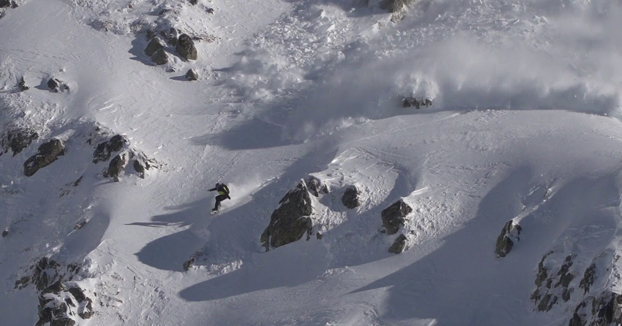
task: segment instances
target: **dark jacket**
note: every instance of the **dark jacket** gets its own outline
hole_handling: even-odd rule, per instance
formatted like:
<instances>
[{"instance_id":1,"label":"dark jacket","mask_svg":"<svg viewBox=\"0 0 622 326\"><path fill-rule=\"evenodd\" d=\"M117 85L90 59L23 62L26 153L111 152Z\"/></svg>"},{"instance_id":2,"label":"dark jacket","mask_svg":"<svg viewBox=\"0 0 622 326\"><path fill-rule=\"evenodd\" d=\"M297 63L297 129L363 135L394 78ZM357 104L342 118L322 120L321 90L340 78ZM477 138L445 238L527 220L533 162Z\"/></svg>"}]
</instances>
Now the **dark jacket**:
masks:
<instances>
[{"instance_id":1,"label":"dark jacket","mask_svg":"<svg viewBox=\"0 0 622 326\"><path fill-rule=\"evenodd\" d=\"M228 187L224 184L219 184L221 183L215 185L217 186L213 188L208 190L209 191L216 191L220 194L218 195L226 195L227 198L231 198L229 196L229 191Z\"/></svg>"}]
</instances>

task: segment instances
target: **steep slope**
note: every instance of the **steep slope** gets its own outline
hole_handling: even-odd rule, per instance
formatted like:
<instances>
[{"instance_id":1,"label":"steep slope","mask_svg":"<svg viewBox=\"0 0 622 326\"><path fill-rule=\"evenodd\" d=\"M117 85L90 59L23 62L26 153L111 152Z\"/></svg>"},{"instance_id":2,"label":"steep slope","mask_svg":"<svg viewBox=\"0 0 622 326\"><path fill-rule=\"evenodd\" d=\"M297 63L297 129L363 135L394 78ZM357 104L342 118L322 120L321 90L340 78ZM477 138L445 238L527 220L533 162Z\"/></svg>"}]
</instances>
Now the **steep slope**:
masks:
<instances>
[{"instance_id":1,"label":"steep slope","mask_svg":"<svg viewBox=\"0 0 622 326\"><path fill-rule=\"evenodd\" d=\"M6 231L0 241L0 276L3 280L0 314L11 325L43 324L57 318L70 318L80 325L458 325L553 325L609 324L619 318L618 227L620 215L619 35L621 4L603 1L481 1L411 1L400 21L379 1L324 0L320 1L94 1L30 1L5 9L0 22L0 103L4 154L0 156L1 210ZM313 213L301 215L305 222L294 233L302 239L279 246L262 243L261 238L285 195L298 184L304 185L303 200ZM40 146L56 139L64 149L29 178L24 175L25 161L42 155ZM233 193L218 215L209 215L213 194L206 191L217 182L226 182ZM513 244L502 259L494 253L500 232L509 220L521 227L506 233ZM157 65L144 51L153 38L161 38L168 63ZM394 220L395 234L383 220L387 208L400 201L412 208ZM185 60L176 45L185 33L196 45L197 60ZM346 208L341 196L354 185L358 191L358 207ZM185 74L191 68L200 75L197 81L186 81ZM427 102L432 106L417 108L403 104ZM58 88L48 87L50 79L58 79Z\"/></svg>"}]
</instances>

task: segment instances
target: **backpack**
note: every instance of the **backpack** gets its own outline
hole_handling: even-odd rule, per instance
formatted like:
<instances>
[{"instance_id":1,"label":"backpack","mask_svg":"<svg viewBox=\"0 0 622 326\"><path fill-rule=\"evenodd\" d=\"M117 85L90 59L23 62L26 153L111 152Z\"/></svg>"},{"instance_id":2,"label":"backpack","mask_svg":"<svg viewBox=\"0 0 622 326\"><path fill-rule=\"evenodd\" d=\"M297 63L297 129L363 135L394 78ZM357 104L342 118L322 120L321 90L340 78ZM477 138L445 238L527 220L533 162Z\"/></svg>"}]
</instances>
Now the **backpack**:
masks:
<instances>
[{"instance_id":1,"label":"backpack","mask_svg":"<svg viewBox=\"0 0 622 326\"><path fill-rule=\"evenodd\" d=\"M227 186L228 185L222 184L221 185L218 190L223 192L228 195L229 194L229 190Z\"/></svg>"}]
</instances>

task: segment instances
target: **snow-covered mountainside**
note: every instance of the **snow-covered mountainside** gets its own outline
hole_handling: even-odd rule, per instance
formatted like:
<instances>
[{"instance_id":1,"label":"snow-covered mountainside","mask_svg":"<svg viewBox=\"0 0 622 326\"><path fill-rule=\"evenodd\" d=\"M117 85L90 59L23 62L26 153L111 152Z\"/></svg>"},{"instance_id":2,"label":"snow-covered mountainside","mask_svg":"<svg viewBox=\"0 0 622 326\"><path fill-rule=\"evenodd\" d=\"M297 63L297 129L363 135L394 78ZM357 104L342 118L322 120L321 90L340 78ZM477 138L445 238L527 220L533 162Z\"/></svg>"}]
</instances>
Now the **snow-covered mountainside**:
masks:
<instances>
[{"instance_id":1,"label":"snow-covered mountainside","mask_svg":"<svg viewBox=\"0 0 622 326\"><path fill-rule=\"evenodd\" d=\"M85 0L0 0L0 280L0 325L10 325L612 325L622 324L621 205L622 189L622 1L613 0ZM226 183L232 192L217 214L209 214L218 193L208 191L217 183Z\"/></svg>"}]
</instances>

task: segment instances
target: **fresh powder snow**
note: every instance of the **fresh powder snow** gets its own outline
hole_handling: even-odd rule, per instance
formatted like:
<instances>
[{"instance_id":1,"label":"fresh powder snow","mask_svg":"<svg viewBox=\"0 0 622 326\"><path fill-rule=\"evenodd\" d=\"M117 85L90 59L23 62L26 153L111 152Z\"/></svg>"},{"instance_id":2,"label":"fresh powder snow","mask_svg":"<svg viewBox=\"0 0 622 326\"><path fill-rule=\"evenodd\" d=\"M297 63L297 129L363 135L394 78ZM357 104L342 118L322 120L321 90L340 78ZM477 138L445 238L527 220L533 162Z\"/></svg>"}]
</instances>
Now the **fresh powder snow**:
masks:
<instances>
[{"instance_id":1,"label":"fresh powder snow","mask_svg":"<svg viewBox=\"0 0 622 326\"><path fill-rule=\"evenodd\" d=\"M619 235L622 173L622 2L615 0L430 0L396 1L364 0L91 0L0 0L0 170L0 318L2 325L53 325L54 320L71 319L77 325L331 325L441 325L615 325L620 319L622 289ZM312 208L311 227L282 247L261 239L276 209L291 204L296 186L310 187L315 179L322 189L302 199ZM410 208L394 235L383 221L386 209L400 200ZM207 191L221 181L232 191L218 214L211 215L215 193ZM54 138L64 148L28 177L24 170L42 159ZM191 36L198 58L185 60L178 46L181 34ZM145 51L153 38L159 39L167 63L157 64ZM358 206L347 209L341 197L354 186L358 192ZM190 68L199 76L194 82L185 77ZM388 250L401 243L397 254Z\"/></svg>"}]
</instances>

